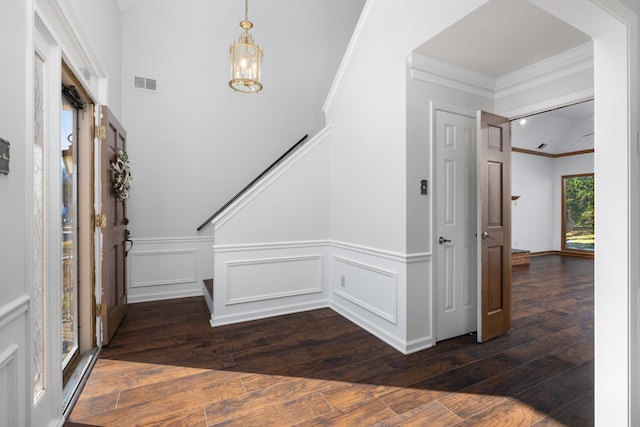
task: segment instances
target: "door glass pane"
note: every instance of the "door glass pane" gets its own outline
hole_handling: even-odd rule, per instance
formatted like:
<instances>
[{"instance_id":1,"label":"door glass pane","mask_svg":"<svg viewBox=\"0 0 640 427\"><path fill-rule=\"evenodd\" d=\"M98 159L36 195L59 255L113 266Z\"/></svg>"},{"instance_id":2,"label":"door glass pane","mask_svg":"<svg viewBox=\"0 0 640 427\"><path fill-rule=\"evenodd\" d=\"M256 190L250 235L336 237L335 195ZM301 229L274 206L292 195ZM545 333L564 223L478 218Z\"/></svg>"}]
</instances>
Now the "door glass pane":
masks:
<instances>
[{"instance_id":1,"label":"door glass pane","mask_svg":"<svg viewBox=\"0 0 640 427\"><path fill-rule=\"evenodd\" d=\"M33 208L34 212L33 219L33 301L31 305L33 320L33 394L34 402L38 400L45 388L44 355L45 351L44 318L44 261L45 257L44 246L44 175L43 171L44 165L44 68L45 64L43 58L36 53L34 59L34 129L33 174Z\"/></svg>"},{"instance_id":2,"label":"door glass pane","mask_svg":"<svg viewBox=\"0 0 640 427\"><path fill-rule=\"evenodd\" d=\"M77 125L77 110L63 100L61 112L61 154L62 210L61 214L62 228L62 270L63 276L62 287L62 349L63 369L73 358L77 352L78 344L77 311L77 295L78 267L77 250L78 236L77 229L78 225L77 216L77 144L75 140Z\"/></svg>"},{"instance_id":3,"label":"door glass pane","mask_svg":"<svg viewBox=\"0 0 640 427\"><path fill-rule=\"evenodd\" d=\"M593 174L586 175L564 176L563 181L564 196L563 201L564 225L563 250L595 251L594 216L595 211L594 194L594 184L595 180Z\"/></svg>"}]
</instances>

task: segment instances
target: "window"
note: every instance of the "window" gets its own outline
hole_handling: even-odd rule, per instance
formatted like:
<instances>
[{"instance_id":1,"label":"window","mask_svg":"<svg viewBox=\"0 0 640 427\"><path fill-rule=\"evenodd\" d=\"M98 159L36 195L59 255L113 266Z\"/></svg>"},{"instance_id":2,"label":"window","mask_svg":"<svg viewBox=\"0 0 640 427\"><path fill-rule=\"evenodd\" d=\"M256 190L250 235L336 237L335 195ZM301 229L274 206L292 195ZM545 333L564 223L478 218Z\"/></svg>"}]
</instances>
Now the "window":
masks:
<instances>
[{"instance_id":1,"label":"window","mask_svg":"<svg viewBox=\"0 0 640 427\"><path fill-rule=\"evenodd\" d=\"M579 175L570 175L562 177L562 245L561 247L563 251L581 251L594 252L595 248L594 219L595 210L594 195L594 174L581 174Z\"/></svg>"}]
</instances>

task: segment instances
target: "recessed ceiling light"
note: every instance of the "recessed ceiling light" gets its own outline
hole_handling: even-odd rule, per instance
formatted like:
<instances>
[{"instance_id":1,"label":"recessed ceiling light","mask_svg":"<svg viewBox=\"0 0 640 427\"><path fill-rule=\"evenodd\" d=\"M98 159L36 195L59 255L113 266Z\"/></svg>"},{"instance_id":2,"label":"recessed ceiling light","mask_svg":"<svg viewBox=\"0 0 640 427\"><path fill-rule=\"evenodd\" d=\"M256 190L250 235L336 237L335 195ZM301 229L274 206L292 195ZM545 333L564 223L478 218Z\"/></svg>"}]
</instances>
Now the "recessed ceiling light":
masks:
<instances>
[{"instance_id":1,"label":"recessed ceiling light","mask_svg":"<svg viewBox=\"0 0 640 427\"><path fill-rule=\"evenodd\" d=\"M520 120L519 123L521 126L525 124L526 124L527 120L523 118L523 119Z\"/></svg>"}]
</instances>

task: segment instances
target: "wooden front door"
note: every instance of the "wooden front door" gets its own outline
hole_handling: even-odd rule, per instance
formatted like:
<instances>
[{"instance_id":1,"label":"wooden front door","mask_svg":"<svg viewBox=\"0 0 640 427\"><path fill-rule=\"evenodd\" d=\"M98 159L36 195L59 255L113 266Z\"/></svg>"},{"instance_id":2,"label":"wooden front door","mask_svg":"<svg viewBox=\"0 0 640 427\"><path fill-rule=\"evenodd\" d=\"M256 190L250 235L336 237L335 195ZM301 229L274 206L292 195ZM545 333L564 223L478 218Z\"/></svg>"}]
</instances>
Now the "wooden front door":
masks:
<instances>
[{"instance_id":1,"label":"wooden front door","mask_svg":"<svg viewBox=\"0 0 640 427\"><path fill-rule=\"evenodd\" d=\"M478 145L479 215L478 222L479 226L478 241L480 281L478 325L477 341L483 342L508 332L511 328L511 205L510 172L511 154L510 123L507 118L484 112L479 112L477 121L478 125Z\"/></svg>"},{"instance_id":2,"label":"wooden front door","mask_svg":"<svg viewBox=\"0 0 640 427\"><path fill-rule=\"evenodd\" d=\"M102 116L101 126L106 130L106 138L101 140L101 177L102 199L102 212L106 217L106 224L103 228L102 281L102 339L102 345L108 344L125 315L127 308L125 249L126 218L126 203L119 200L113 187L113 174L111 170L111 164L115 159L118 150L126 150L126 132L106 106L102 106L101 112Z\"/></svg>"}]
</instances>

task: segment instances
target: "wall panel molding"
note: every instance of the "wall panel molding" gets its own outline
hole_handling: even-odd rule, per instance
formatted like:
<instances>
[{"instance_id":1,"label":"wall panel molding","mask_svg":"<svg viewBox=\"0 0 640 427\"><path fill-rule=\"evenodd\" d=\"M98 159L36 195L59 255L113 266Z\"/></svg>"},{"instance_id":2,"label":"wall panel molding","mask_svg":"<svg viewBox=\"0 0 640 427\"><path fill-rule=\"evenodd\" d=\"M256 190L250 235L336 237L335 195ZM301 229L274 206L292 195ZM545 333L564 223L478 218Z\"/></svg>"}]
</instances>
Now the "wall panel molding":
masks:
<instances>
[{"instance_id":1,"label":"wall panel molding","mask_svg":"<svg viewBox=\"0 0 640 427\"><path fill-rule=\"evenodd\" d=\"M14 344L5 350L0 356L0 425L13 426L19 425L18 421L19 417L18 411L19 407L16 391L20 389L18 383L17 360L17 354L19 347Z\"/></svg>"},{"instance_id":2,"label":"wall panel molding","mask_svg":"<svg viewBox=\"0 0 640 427\"><path fill-rule=\"evenodd\" d=\"M28 311L30 302L30 298L27 294L20 297L1 307L0 308L0 328L5 326L24 313Z\"/></svg>"},{"instance_id":3,"label":"wall panel molding","mask_svg":"<svg viewBox=\"0 0 640 427\"><path fill-rule=\"evenodd\" d=\"M197 250L195 249L154 251L148 251L131 253L131 257L132 268L138 270L142 268L140 264L144 263L146 258L150 260L151 268L153 272L145 271L144 276L160 273L156 267L163 265L162 272L165 274L163 278L148 280L137 280L135 274L132 274L131 288L168 285L195 282L197 279Z\"/></svg>"},{"instance_id":4,"label":"wall panel molding","mask_svg":"<svg viewBox=\"0 0 640 427\"><path fill-rule=\"evenodd\" d=\"M187 297L202 295L202 280L213 278L213 237L179 237L145 238L132 239L134 244L127 260L127 283L128 301L131 303Z\"/></svg>"},{"instance_id":5,"label":"wall panel molding","mask_svg":"<svg viewBox=\"0 0 640 427\"><path fill-rule=\"evenodd\" d=\"M227 298L224 305L242 304L318 293L323 293L323 257L320 253L315 255L279 257L230 261L226 263L226 292ZM298 286L305 283L310 283L314 286ZM269 275L277 279L269 282Z\"/></svg>"},{"instance_id":6,"label":"wall panel molding","mask_svg":"<svg viewBox=\"0 0 640 427\"><path fill-rule=\"evenodd\" d=\"M334 294L395 325L398 325L398 276L397 272L389 270L367 263L339 256L334 254L333 259L347 267L338 268L338 273L341 277L340 281L333 289ZM376 301L375 296L384 295Z\"/></svg>"}]
</instances>

